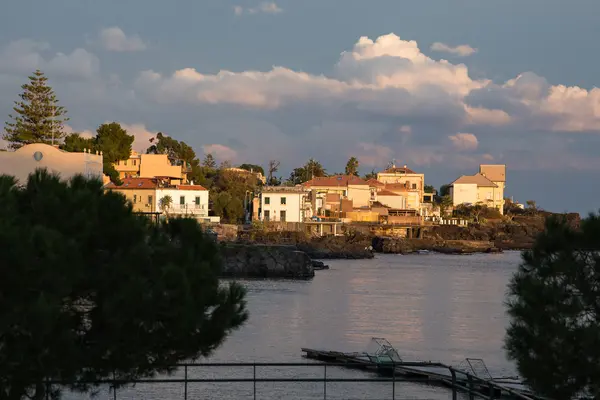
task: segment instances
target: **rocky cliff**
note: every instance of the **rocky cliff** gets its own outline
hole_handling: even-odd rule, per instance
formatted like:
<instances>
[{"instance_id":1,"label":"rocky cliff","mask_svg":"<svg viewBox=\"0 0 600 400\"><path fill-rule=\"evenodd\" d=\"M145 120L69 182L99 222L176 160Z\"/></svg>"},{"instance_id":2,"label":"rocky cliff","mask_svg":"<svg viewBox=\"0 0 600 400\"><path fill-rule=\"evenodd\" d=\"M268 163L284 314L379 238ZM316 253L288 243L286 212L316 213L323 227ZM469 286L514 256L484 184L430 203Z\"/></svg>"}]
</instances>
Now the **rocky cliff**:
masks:
<instances>
[{"instance_id":1,"label":"rocky cliff","mask_svg":"<svg viewBox=\"0 0 600 400\"><path fill-rule=\"evenodd\" d=\"M312 259L304 252L299 250L294 246L229 243L224 243L220 246L224 264L222 275L228 277L277 278L300 279L311 279L315 276Z\"/></svg>"}]
</instances>

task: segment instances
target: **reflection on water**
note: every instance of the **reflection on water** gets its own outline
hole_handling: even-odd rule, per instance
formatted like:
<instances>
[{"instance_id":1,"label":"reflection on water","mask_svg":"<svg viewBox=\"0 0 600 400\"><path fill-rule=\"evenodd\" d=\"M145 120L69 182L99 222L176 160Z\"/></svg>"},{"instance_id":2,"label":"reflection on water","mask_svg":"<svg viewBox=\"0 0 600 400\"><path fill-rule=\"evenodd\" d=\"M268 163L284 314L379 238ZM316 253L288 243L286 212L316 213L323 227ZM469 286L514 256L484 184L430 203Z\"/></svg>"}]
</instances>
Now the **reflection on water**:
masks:
<instances>
[{"instance_id":1,"label":"reflection on water","mask_svg":"<svg viewBox=\"0 0 600 400\"><path fill-rule=\"evenodd\" d=\"M463 256L437 255L382 255L373 260L328 260L331 269L318 272L313 281L243 281L248 290L249 321L243 328L231 335L207 362L302 362L300 347L318 348L344 351L363 351L372 336L385 337L394 345L405 360L435 360L457 365L466 357L483 358L493 375L515 374L513 367L506 361L502 347L506 320L503 303L507 283L520 260L517 252ZM323 383L262 383L257 385L257 399L289 398L298 399L323 399ZM376 399L391 398L391 383L328 383L327 399ZM190 398L217 399L253 398L253 384L241 383L229 384L196 384L189 387ZM139 385L133 390L120 390L118 399L183 399L183 387L178 384L160 385ZM448 399L449 390L410 383L397 383L395 398ZM322 376L323 368L288 368L284 370L271 367L257 372L265 377L309 377ZM190 377L251 377L252 370L203 370L190 372ZM365 372L328 368L327 377L364 378L369 376ZM113 398L103 391L99 398Z\"/></svg>"}]
</instances>

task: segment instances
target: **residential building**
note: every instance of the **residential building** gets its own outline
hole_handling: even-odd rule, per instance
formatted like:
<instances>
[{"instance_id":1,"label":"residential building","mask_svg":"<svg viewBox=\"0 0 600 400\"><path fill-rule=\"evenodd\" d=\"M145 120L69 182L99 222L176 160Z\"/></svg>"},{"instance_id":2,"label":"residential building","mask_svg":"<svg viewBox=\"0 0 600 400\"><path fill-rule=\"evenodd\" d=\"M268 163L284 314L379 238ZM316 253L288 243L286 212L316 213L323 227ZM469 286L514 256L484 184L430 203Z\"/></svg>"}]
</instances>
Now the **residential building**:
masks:
<instances>
[{"instance_id":1,"label":"residential building","mask_svg":"<svg viewBox=\"0 0 600 400\"><path fill-rule=\"evenodd\" d=\"M496 207L499 202L500 210L504 210L504 193L506 186L506 165L502 164L481 164L478 172L487 178L497 185L500 190L495 195L500 195L500 199L495 199Z\"/></svg>"},{"instance_id":2,"label":"residential building","mask_svg":"<svg viewBox=\"0 0 600 400\"><path fill-rule=\"evenodd\" d=\"M310 209L310 205L307 201L309 192L306 188L299 186L294 187L264 187L260 195L260 215L259 220L264 221L293 222L303 222L311 217Z\"/></svg>"},{"instance_id":3,"label":"residential building","mask_svg":"<svg viewBox=\"0 0 600 400\"><path fill-rule=\"evenodd\" d=\"M156 191L155 202L155 207L158 211L167 213L170 215L180 215L193 216L200 219L208 218L209 212L209 191L202 186L190 184L191 185L179 185L159 186ZM161 200L167 196L172 200L168 208L161 207Z\"/></svg>"},{"instance_id":4,"label":"residential building","mask_svg":"<svg viewBox=\"0 0 600 400\"><path fill-rule=\"evenodd\" d=\"M201 222L219 222L221 217L209 216L209 191L200 185L174 185L166 178L124 178L121 185L118 186L111 182L105 185L105 189L115 191L123 194L132 205L134 212L163 213L175 216L187 216L194 217ZM165 208L160 200L168 196L171 200L170 204Z\"/></svg>"},{"instance_id":5,"label":"residential building","mask_svg":"<svg viewBox=\"0 0 600 400\"><path fill-rule=\"evenodd\" d=\"M39 168L45 168L50 172L59 174L61 178L66 180L71 178L75 175L80 174L88 178L96 178L103 181L103 158L101 153L92 153L88 150L81 152L66 152L51 145L39 143L34 143L22 147L15 151L4 151L0 152L0 174L7 174L15 177L19 183L24 184L27 180L29 175Z\"/></svg>"},{"instance_id":6,"label":"residential building","mask_svg":"<svg viewBox=\"0 0 600 400\"><path fill-rule=\"evenodd\" d=\"M450 184L450 195L452 198L454 207L461 204L473 205L481 204L498 209L500 213L503 213L503 203L504 189L493 182L484 175L478 173L474 175L464 175Z\"/></svg>"},{"instance_id":7,"label":"residential building","mask_svg":"<svg viewBox=\"0 0 600 400\"><path fill-rule=\"evenodd\" d=\"M371 191L369 185L365 180L353 175L337 175L326 177L316 177L303 184L304 187L315 191L317 196L324 194L338 194L343 198L352 201L355 208L368 207L371 202Z\"/></svg>"},{"instance_id":8,"label":"residential building","mask_svg":"<svg viewBox=\"0 0 600 400\"><path fill-rule=\"evenodd\" d=\"M168 178L171 184L184 184L188 183L187 178L187 173L191 171L190 165L186 165L182 162L173 162L169 159L167 154L142 154L132 151L130 158L126 160L121 160L113 164L121 179L128 178L153 178L157 177L164 178Z\"/></svg>"},{"instance_id":9,"label":"residential building","mask_svg":"<svg viewBox=\"0 0 600 400\"><path fill-rule=\"evenodd\" d=\"M377 174L377 181L378 181L386 185L385 189L396 193L401 192L405 193L406 199L406 208L416 210L420 212L424 197L424 174L417 173L405 165L402 167L397 167L394 163L389 168Z\"/></svg>"},{"instance_id":10,"label":"residential building","mask_svg":"<svg viewBox=\"0 0 600 400\"><path fill-rule=\"evenodd\" d=\"M406 197L398 193L385 189L377 192L377 201L382 204L390 208L395 209L406 209Z\"/></svg>"},{"instance_id":11,"label":"residential building","mask_svg":"<svg viewBox=\"0 0 600 400\"><path fill-rule=\"evenodd\" d=\"M254 176L257 180L258 181L262 182L262 184L266 184L266 177L261 173L257 171L243 169L239 168L232 167L230 168L226 168L226 171L244 176Z\"/></svg>"},{"instance_id":12,"label":"residential building","mask_svg":"<svg viewBox=\"0 0 600 400\"><path fill-rule=\"evenodd\" d=\"M157 197L158 180L153 178L124 178L121 185L118 186L111 182L105 185L105 189L123 194L132 205L135 212L159 212L156 199Z\"/></svg>"}]
</instances>

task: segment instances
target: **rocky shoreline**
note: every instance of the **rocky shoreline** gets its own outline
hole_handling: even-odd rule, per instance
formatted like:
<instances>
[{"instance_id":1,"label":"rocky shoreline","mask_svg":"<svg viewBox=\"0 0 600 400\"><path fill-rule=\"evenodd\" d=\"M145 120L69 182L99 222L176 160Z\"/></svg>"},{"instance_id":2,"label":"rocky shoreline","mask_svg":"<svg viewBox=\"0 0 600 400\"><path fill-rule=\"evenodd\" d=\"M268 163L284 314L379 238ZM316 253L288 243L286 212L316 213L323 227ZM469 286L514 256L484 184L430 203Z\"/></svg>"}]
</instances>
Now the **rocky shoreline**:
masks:
<instances>
[{"instance_id":1,"label":"rocky shoreline","mask_svg":"<svg viewBox=\"0 0 600 400\"><path fill-rule=\"evenodd\" d=\"M489 222L485 224L464 226L446 225L427 226L421 239L375 236L354 231L338 236L308 237L301 232L290 231L276 232L252 232L249 236L221 244L224 263L223 276L229 277L310 279L315 276L314 270L329 269L321 260L334 259L372 259L376 253L389 254L408 254L425 251L448 254L500 253L506 250L522 250L531 248L538 233L544 229L545 215L540 215L533 217L524 217L507 221ZM578 215L571 220L575 224L579 222Z\"/></svg>"}]
</instances>

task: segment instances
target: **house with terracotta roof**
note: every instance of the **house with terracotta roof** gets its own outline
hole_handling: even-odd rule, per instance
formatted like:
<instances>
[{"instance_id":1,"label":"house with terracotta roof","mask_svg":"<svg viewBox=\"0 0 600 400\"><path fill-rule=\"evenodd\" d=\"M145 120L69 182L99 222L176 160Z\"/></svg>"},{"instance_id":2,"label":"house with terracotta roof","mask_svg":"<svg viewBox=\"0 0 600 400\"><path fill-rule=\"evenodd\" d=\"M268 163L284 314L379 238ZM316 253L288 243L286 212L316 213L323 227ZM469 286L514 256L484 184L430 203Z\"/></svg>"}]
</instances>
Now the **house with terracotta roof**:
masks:
<instances>
[{"instance_id":1,"label":"house with terracotta roof","mask_svg":"<svg viewBox=\"0 0 600 400\"><path fill-rule=\"evenodd\" d=\"M197 218L201 222L219 222L220 217L209 216L209 191L205 188L199 185L190 184L182 185L174 185L166 178L124 178L121 185L116 185L111 182L105 185L105 190L110 190L123 194L132 205L135 212L158 213L164 213L176 216L189 216ZM167 207L163 207L162 199L166 199L168 196L171 200Z\"/></svg>"},{"instance_id":2,"label":"house with terracotta roof","mask_svg":"<svg viewBox=\"0 0 600 400\"><path fill-rule=\"evenodd\" d=\"M411 169L406 164L402 167L398 167L393 163L389 168L377 174L377 180L385 185L385 189L396 193L403 192L406 198L406 204L405 208L416 210L421 214L424 194L424 174L418 173Z\"/></svg>"},{"instance_id":3,"label":"house with terracotta roof","mask_svg":"<svg viewBox=\"0 0 600 400\"><path fill-rule=\"evenodd\" d=\"M323 197L327 194L338 194L341 200L351 200L354 208L366 207L370 206L371 200L371 193L369 183L359 177L352 175L336 175L327 177L316 177L304 183L303 186L315 193L317 197Z\"/></svg>"},{"instance_id":4,"label":"house with terracotta roof","mask_svg":"<svg viewBox=\"0 0 600 400\"><path fill-rule=\"evenodd\" d=\"M450 184L450 194L454 206L463 204L468 205L482 204L492 208L497 208L501 214L503 210L504 187L498 185L481 173L477 173L473 175L463 175Z\"/></svg>"},{"instance_id":5,"label":"house with terracotta roof","mask_svg":"<svg viewBox=\"0 0 600 400\"><path fill-rule=\"evenodd\" d=\"M124 178L121 185L116 185L112 182L110 182L104 186L105 190L109 190L123 194L132 205L135 212L158 212L158 209L156 201L156 191L158 187L158 180L155 178Z\"/></svg>"},{"instance_id":6,"label":"house with terracotta roof","mask_svg":"<svg viewBox=\"0 0 600 400\"><path fill-rule=\"evenodd\" d=\"M188 185L176 185L160 186L156 189L155 206L158 211L163 211L171 215L184 216L192 216L202 220L209 219L209 191L200 185L194 185L193 183ZM168 196L171 200L170 207L163 209L161 199L165 198Z\"/></svg>"},{"instance_id":7,"label":"house with terracotta roof","mask_svg":"<svg viewBox=\"0 0 600 400\"><path fill-rule=\"evenodd\" d=\"M300 186L289 187L281 186L271 186L269 187L264 187L260 195L260 203L259 220L267 222L271 221L284 222L303 222L312 216L311 208L308 199L310 192L307 188Z\"/></svg>"}]
</instances>

